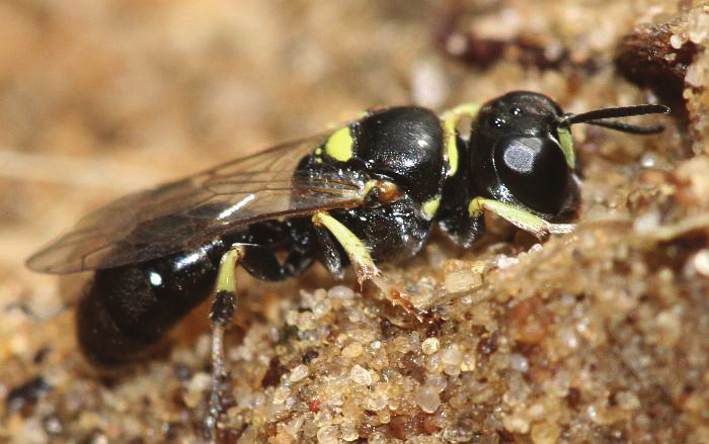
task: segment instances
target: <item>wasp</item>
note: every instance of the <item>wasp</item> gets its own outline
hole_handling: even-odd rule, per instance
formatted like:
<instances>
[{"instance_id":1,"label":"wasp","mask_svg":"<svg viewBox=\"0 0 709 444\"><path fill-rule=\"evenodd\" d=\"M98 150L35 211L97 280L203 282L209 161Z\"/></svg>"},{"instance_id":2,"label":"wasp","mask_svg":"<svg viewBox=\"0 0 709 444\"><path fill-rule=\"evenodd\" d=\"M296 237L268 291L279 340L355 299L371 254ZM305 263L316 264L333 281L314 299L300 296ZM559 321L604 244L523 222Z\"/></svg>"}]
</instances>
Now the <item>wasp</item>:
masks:
<instances>
[{"instance_id":1,"label":"wasp","mask_svg":"<svg viewBox=\"0 0 709 444\"><path fill-rule=\"evenodd\" d=\"M563 113L559 105L546 95L521 91L509 93L481 105L465 104L439 115L426 108L414 106L390 107L373 111L337 129L232 161L187 178L124 197L83 217L72 230L30 258L26 264L34 271L60 274L90 271L95 273L78 305L76 318L78 342L87 360L99 367L114 367L142 357L185 315L213 294L210 316L214 383L210 400L213 423L221 410L220 382L226 377L223 339L237 306L236 273L238 267L260 280L277 281L298 275L317 261L333 275L340 278L351 263L360 284L370 280L407 311L416 310L403 295L389 287L377 264L410 258L420 252L436 225L456 244L467 248L484 234L484 212L493 213L540 238L551 233L570 233L575 225L554 222L578 208L580 185L570 127L579 122L635 134L655 134L663 127L631 125L613 118L670 112L664 105L641 105L600 109L579 114ZM473 122L465 138L458 129L464 118Z\"/></svg>"}]
</instances>

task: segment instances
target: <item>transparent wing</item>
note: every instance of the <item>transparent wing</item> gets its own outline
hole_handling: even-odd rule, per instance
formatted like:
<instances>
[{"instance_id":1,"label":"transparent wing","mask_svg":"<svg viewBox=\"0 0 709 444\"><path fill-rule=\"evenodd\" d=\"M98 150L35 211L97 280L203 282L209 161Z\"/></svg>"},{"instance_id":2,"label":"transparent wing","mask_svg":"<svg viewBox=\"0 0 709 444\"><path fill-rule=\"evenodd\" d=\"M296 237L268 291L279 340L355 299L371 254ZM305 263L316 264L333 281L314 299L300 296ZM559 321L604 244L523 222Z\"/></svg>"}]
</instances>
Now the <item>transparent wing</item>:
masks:
<instances>
[{"instance_id":1,"label":"transparent wing","mask_svg":"<svg viewBox=\"0 0 709 444\"><path fill-rule=\"evenodd\" d=\"M352 208L361 204L364 198L363 183L356 177L345 177L343 171L334 169L315 179L294 177L294 172L299 162L327 138L328 134L320 135L277 146L263 152L226 163L188 178L126 196L85 216L69 232L38 252L27 261L27 266L35 271L60 274L109 268L157 258L208 242L218 235L240 226L267 219L311 214L320 209Z\"/></svg>"}]
</instances>

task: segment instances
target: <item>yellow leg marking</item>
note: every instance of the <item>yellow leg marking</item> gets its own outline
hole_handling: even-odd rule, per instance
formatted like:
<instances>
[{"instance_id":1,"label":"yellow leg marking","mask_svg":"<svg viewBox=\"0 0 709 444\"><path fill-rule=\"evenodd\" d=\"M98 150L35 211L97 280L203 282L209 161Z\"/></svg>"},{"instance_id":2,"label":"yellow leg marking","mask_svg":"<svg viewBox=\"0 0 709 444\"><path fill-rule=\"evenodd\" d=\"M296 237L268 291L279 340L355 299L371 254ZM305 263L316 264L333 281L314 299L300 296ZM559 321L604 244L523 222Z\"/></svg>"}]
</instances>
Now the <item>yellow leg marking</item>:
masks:
<instances>
[{"instance_id":1,"label":"yellow leg marking","mask_svg":"<svg viewBox=\"0 0 709 444\"><path fill-rule=\"evenodd\" d=\"M213 435L218 426L219 419L225 410L225 401L231 396L229 390L229 379L224 360L224 335L231 322L236 304L236 293L237 289L236 276L236 269L239 260L243 253L239 247L235 246L221 257L215 289L215 293L210 314L210 320L212 324L212 389L209 413L206 423L209 433Z\"/></svg>"},{"instance_id":2,"label":"yellow leg marking","mask_svg":"<svg viewBox=\"0 0 709 444\"><path fill-rule=\"evenodd\" d=\"M220 262L216 284L216 291L227 291L236 294L236 268L239 260L242 254L241 250L237 247L231 249L223 255Z\"/></svg>"},{"instance_id":3,"label":"yellow leg marking","mask_svg":"<svg viewBox=\"0 0 709 444\"><path fill-rule=\"evenodd\" d=\"M353 233L347 227L327 213L321 212L314 214L312 219L315 224L326 227L335 237L342 246L355 267L356 274L360 285L366 280L372 280L372 278L380 273L370 255L368 247Z\"/></svg>"},{"instance_id":4,"label":"yellow leg marking","mask_svg":"<svg viewBox=\"0 0 709 444\"><path fill-rule=\"evenodd\" d=\"M414 314L422 322L422 318L420 312L408 299L405 294L390 286L386 279L376 266L369 253L369 250L359 238L340 222L327 213L320 212L313 215L312 219L315 224L326 227L335 237L342 246L354 266L358 281L362 285L365 280L369 280L385 294L394 305L400 305L407 313Z\"/></svg>"},{"instance_id":5,"label":"yellow leg marking","mask_svg":"<svg viewBox=\"0 0 709 444\"><path fill-rule=\"evenodd\" d=\"M475 118L481 106L473 103L465 103L443 113L441 117L445 140L446 148L446 156L448 164L448 168L447 175L450 177L456 174L458 169L459 157L458 147L456 142L457 134L457 126L462 117L466 117Z\"/></svg>"},{"instance_id":6,"label":"yellow leg marking","mask_svg":"<svg viewBox=\"0 0 709 444\"><path fill-rule=\"evenodd\" d=\"M529 232L538 237L543 237L549 234L563 234L572 232L575 228L575 224L553 224L521 208L495 200L476 197L469 203L469 213L471 217L478 217L485 210L491 211L519 228Z\"/></svg>"}]
</instances>

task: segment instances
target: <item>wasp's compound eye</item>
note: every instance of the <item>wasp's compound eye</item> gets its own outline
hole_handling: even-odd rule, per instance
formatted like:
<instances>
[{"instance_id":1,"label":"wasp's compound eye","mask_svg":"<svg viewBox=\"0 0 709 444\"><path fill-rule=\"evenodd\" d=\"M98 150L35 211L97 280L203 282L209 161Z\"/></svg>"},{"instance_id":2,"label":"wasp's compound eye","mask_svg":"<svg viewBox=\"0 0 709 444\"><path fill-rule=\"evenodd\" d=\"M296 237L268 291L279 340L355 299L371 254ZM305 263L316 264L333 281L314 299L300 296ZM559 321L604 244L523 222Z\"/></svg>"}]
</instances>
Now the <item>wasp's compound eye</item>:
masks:
<instances>
[{"instance_id":1,"label":"wasp's compound eye","mask_svg":"<svg viewBox=\"0 0 709 444\"><path fill-rule=\"evenodd\" d=\"M570 171L560 146L552 138L533 136L515 136L500 140L495 148L495 165L501 180L518 200L532 209L543 213L556 214L560 212L565 202L570 180Z\"/></svg>"}]
</instances>

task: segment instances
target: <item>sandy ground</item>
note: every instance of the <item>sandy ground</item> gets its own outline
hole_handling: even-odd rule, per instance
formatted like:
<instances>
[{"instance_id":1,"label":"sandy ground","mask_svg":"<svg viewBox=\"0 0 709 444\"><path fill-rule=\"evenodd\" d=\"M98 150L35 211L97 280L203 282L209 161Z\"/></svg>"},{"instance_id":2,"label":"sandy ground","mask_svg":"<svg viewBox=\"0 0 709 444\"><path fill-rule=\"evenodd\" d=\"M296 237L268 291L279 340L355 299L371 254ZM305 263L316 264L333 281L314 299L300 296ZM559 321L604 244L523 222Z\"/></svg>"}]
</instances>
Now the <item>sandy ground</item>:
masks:
<instances>
[{"instance_id":1,"label":"sandy ground","mask_svg":"<svg viewBox=\"0 0 709 444\"><path fill-rule=\"evenodd\" d=\"M428 312L423 323L392 307L375 292L360 294L352 276L338 283L316 268L300 279L274 286L243 278L243 301L226 342L235 403L224 417L219 442L518 443L589 442L709 442L709 162L708 79L709 9L698 2L678 1L375 1L149 0L0 1L0 399L0 442L27 443L60 442L201 442L210 386L209 334L205 306L178 326L161 356L109 380L97 377L83 361L74 338L72 304L85 277L59 278L31 273L22 263L37 248L72 225L80 215L123 194L195 172L211 165L331 127L370 107L413 102L439 110L467 101L483 101L511 90L528 89L552 95L568 112L654 101L674 108L663 135L643 138L580 125L574 132L584 179L578 231L542 243L493 219L488 237L471 251L459 251L438 235L416 260L387 268L390 279L409 291L415 304Z\"/></svg>"}]
</instances>

